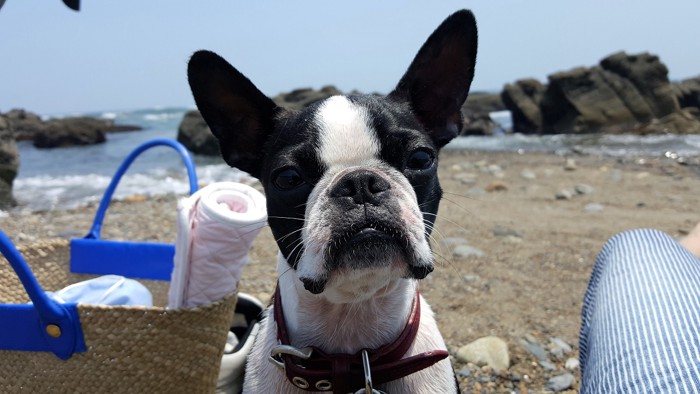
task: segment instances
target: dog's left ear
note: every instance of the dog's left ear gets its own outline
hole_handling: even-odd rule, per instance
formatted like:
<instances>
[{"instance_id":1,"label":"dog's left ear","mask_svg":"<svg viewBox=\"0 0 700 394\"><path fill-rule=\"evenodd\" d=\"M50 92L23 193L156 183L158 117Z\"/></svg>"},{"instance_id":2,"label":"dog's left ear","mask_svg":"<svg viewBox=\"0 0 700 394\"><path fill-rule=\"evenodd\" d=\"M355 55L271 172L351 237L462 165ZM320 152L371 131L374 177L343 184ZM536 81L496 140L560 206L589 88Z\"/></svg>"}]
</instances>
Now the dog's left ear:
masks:
<instances>
[{"instance_id":1,"label":"dog's left ear","mask_svg":"<svg viewBox=\"0 0 700 394\"><path fill-rule=\"evenodd\" d=\"M477 30L475 18L469 10L461 10L448 17L432 34L423 45L393 92L389 93L389 98L409 102L415 114L439 149L459 134L463 121L460 109L466 100L474 74L477 49Z\"/></svg>"}]
</instances>

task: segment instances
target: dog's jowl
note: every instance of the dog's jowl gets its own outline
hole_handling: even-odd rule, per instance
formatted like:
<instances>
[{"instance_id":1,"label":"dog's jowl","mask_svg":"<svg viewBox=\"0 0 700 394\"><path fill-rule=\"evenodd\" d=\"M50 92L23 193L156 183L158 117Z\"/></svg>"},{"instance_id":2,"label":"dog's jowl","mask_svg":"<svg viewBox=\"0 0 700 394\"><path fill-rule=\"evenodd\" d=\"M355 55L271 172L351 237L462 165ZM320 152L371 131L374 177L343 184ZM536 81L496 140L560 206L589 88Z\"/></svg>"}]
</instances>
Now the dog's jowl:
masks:
<instances>
[{"instance_id":1,"label":"dog's jowl","mask_svg":"<svg viewBox=\"0 0 700 394\"><path fill-rule=\"evenodd\" d=\"M274 301L267 310L247 364L244 388L245 393L354 392L370 386L388 393L454 393L458 390L445 345L428 304L419 294L418 283L433 271L435 264L429 242L442 192L437 177L438 154L441 148L459 133L463 123L460 108L466 99L474 73L477 45L477 32L474 17L469 11L460 11L447 18L426 41L393 91L386 96L334 96L297 112L278 107L249 80L217 54L205 51L196 52L189 61L188 77L196 103L218 142L225 162L258 178L266 191L269 224L280 250L278 261L279 279Z\"/></svg>"}]
</instances>

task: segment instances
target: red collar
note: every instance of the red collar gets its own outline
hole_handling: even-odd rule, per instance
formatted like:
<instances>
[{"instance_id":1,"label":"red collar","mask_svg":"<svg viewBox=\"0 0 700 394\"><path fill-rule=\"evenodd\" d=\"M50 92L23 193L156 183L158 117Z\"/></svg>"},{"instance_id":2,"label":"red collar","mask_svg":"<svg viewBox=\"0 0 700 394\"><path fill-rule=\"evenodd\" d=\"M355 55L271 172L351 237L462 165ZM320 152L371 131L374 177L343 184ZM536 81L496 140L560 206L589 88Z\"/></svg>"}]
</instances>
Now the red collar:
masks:
<instances>
[{"instance_id":1,"label":"red collar","mask_svg":"<svg viewBox=\"0 0 700 394\"><path fill-rule=\"evenodd\" d=\"M273 362L283 363L287 378L294 386L309 391L331 391L335 394L352 392L365 387L365 377L362 361L362 351L355 354L328 354L317 348L299 349L291 348L283 312L279 286L278 285L274 296L274 317L277 324L277 334L280 344L297 351L290 352L294 354L310 350L310 356L297 357L287 352L281 352L276 357L272 356ZM444 350L431 351L401 359L414 341L420 325L420 301L419 292L417 292L405 327L395 341L375 349L365 349L369 356L372 380L375 385L386 383L409 375L429 367L448 356L448 352Z\"/></svg>"}]
</instances>

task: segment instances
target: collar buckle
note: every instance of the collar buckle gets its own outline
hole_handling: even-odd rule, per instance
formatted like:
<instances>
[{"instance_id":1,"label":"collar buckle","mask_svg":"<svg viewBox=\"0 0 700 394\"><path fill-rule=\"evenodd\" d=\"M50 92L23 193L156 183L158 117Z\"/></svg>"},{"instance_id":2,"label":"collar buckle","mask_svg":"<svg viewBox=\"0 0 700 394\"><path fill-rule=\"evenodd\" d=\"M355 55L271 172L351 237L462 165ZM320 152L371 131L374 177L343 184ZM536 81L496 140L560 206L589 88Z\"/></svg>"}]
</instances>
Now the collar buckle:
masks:
<instances>
[{"instance_id":1,"label":"collar buckle","mask_svg":"<svg viewBox=\"0 0 700 394\"><path fill-rule=\"evenodd\" d=\"M367 350L362 350L361 357L362 355L362 361L364 373L365 387L364 389L360 389L355 392L355 394L387 394L381 391L373 389L372 382L371 372L371 368L369 360L369 356Z\"/></svg>"},{"instance_id":2,"label":"collar buckle","mask_svg":"<svg viewBox=\"0 0 700 394\"><path fill-rule=\"evenodd\" d=\"M283 355L289 355L293 356L298 357L305 360L310 358L313 351L311 347L306 347L301 349L294 347L290 345L284 345L280 344L275 346L271 349L270 355L268 359L272 364L281 370L285 370L285 364L282 358Z\"/></svg>"}]
</instances>

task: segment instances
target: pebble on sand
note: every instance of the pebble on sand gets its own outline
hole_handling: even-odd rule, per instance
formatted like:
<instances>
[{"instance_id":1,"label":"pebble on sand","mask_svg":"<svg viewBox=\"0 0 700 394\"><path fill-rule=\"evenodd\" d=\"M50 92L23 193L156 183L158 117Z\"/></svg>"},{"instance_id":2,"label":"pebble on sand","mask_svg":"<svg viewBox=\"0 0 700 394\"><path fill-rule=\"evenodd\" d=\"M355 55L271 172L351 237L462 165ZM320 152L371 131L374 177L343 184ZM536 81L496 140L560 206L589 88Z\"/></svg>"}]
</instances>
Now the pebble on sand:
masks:
<instances>
[{"instance_id":1,"label":"pebble on sand","mask_svg":"<svg viewBox=\"0 0 700 394\"><path fill-rule=\"evenodd\" d=\"M560 392L569 389L573 385L575 378L571 373L567 373L562 375L561 375L550 378L547 382L547 388L555 392Z\"/></svg>"},{"instance_id":2,"label":"pebble on sand","mask_svg":"<svg viewBox=\"0 0 700 394\"><path fill-rule=\"evenodd\" d=\"M508 369L510 365L510 360L507 343L502 339L494 336L489 336L478 339L471 343L460 348L457 352L456 356L459 361L475 364L479 366L487 366L497 371L504 371Z\"/></svg>"}]
</instances>

